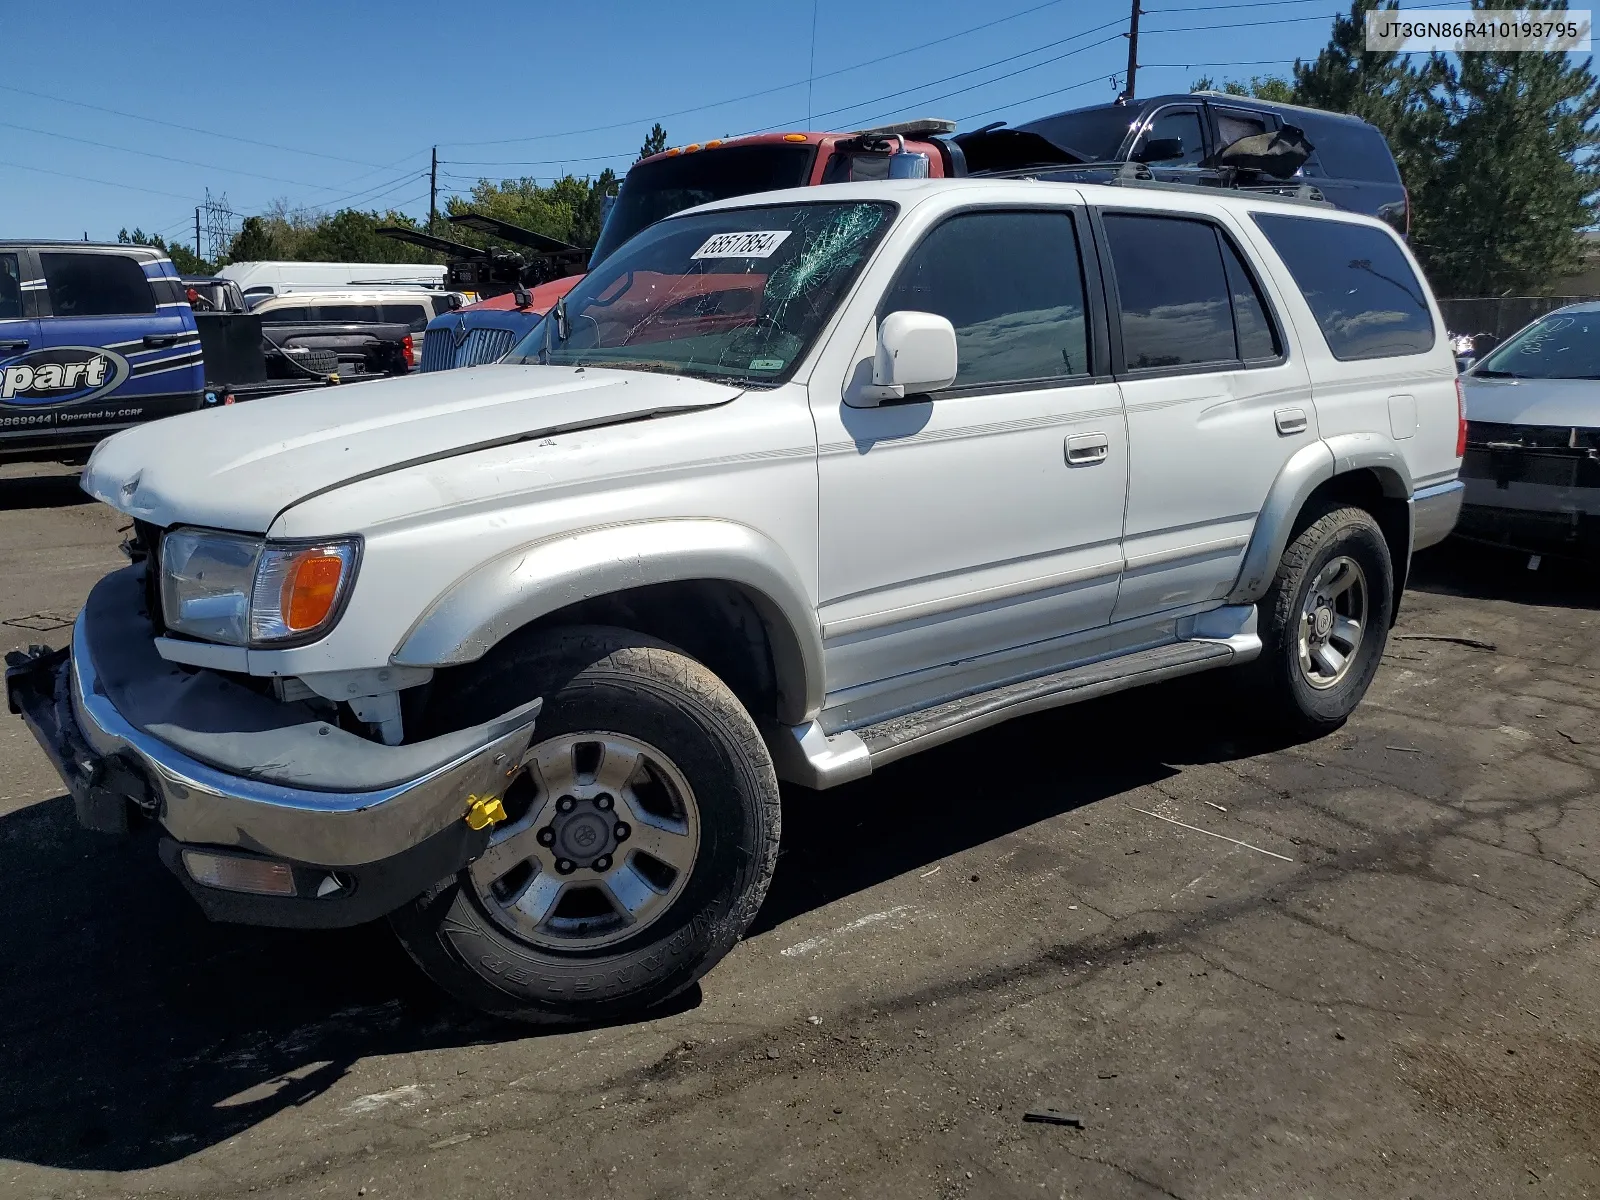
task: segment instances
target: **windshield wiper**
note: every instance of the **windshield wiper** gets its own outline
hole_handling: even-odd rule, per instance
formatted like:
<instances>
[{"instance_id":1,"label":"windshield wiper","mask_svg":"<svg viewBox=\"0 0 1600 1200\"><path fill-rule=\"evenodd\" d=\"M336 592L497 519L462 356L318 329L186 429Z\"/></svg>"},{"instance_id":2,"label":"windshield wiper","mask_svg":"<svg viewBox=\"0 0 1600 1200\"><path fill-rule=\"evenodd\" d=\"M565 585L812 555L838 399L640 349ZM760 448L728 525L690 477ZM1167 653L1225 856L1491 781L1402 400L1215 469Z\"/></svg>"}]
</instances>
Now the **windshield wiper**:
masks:
<instances>
[{"instance_id":1,"label":"windshield wiper","mask_svg":"<svg viewBox=\"0 0 1600 1200\"><path fill-rule=\"evenodd\" d=\"M1470 372L1471 375L1481 378L1520 378L1512 372L1492 369L1478 369Z\"/></svg>"}]
</instances>

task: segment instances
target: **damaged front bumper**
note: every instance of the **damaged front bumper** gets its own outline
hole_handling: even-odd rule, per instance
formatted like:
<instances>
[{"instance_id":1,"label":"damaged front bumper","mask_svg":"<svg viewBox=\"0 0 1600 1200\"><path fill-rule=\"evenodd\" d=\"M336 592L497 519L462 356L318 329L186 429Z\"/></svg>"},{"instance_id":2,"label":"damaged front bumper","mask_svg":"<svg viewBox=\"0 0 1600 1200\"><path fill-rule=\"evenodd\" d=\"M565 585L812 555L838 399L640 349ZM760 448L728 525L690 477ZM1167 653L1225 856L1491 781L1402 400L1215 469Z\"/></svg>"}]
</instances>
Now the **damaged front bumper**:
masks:
<instances>
[{"instance_id":1,"label":"damaged front bumper","mask_svg":"<svg viewBox=\"0 0 1600 1200\"><path fill-rule=\"evenodd\" d=\"M485 725L411 745L385 747L322 721L303 706L280 704L215 672L179 670L156 654L145 615L138 567L102 579L76 620L70 649L10 655L5 677L8 707L22 717L68 786L81 824L93 830L127 832L131 818L151 817L164 829L163 857L212 918L260 924L327 927L355 924L382 916L474 860L486 847L491 827L465 820L474 801L503 795L531 740L538 700ZM224 871L228 877L271 881L272 894L202 884L189 863L261 868Z\"/></svg>"}]
</instances>

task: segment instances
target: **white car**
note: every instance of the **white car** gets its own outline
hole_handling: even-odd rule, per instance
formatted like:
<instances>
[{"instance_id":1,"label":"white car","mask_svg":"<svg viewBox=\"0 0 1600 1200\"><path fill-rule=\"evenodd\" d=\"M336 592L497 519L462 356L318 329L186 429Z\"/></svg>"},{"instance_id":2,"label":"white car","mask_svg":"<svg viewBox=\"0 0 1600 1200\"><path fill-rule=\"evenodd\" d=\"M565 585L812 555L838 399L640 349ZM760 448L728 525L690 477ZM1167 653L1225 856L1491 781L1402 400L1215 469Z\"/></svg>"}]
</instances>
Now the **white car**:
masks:
<instances>
[{"instance_id":1,"label":"white car","mask_svg":"<svg viewBox=\"0 0 1600 1200\"><path fill-rule=\"evenodd\" d=\"M1466 453L1461 473L1466 489L1458 533L1465 537L1535 553L1594 559L1600 549L1600 302L1564 306L1530 324L1478 362L1462 377L1468 421Z\"/></svg>"},{"instance_id":2,"label":"white car","mask_svg":"<svg viewBox=\"0 0 1600 1200\"><path fill-rule=\"evenodd\" d=\"M649 227L605 260L500 364L367 384L336 405L296 396L174 419L105 442L85 470L84 488L134 521L145 558L94 587L65 650L18 659L7 690L68 782L84 824L105 829L155 819L167 864L213 918L330 927L384 916L435 980L482 1010L543 1022L597 1020L657 1005L701 976L735 943L758 909L777 859L781 779L820 789L1013 716L1197 671L1248 663L1266 719L1320 732L1344 721L1377 671L1413 551L1447 536L1459 508L1460 412L1451 347L1415 262L1386 224L1315 203L1184 188L957 180L850 184L749 196L688 211Z\"/></svg>"}]
</instances>

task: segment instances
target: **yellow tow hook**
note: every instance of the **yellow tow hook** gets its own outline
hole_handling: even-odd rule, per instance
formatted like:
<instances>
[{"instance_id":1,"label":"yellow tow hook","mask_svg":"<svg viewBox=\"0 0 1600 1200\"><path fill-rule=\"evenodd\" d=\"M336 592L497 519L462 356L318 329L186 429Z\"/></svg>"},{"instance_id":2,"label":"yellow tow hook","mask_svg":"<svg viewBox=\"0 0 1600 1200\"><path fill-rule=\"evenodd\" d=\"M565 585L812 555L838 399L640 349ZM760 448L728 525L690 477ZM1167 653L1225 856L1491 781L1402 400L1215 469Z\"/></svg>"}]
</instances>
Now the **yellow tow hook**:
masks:
<instances>
[{"instance_id":1,"label":"yellow tow hook","mask_svg":"<svg viewBox=\"0 0 1600 1200\"><path fill-rule=\"evenodd\" d=\"M506 820L507 814L501 799L493 796L481 798L475 795L468 795L468 808L465 819L470 829L477 831Z\"/></svg>"}]
</instances>

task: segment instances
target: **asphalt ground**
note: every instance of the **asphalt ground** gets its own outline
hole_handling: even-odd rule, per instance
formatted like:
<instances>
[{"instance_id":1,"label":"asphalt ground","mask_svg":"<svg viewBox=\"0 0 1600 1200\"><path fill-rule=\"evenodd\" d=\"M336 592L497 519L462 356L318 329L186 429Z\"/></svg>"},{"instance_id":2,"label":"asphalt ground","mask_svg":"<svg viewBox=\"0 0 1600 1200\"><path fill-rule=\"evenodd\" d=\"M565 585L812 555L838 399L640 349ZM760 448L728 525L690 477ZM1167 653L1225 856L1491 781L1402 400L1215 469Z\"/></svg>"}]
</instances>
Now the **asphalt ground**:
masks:
<instances>
[{"instance_id":1,"label":"asphalt ground","mask_svg":"<svg viewBox=\"0 0 1600 1200\"><path fill-rule=\"evenodd\" d=\"M380 925L325 934L208 925L142 842L81 832L55 777L17 718L0 717L0 1196L314 1196L1391 1197L1584 1196L1600 1190L1600 1023L1594 1002L1600 917L1600 708L1595 577L1576 570L1452 544L1421 557L1384 665L1368 699L1340 733L1304 745L1276 741L1204 676L1017 721L824 794L787 789L782 855L772 893L746 941L670 1012L632 1024L547 1035L474 1016L438 996ZM67 471L0 470L0 645L58 644L92 581L120 564L118 518L80 495ZM1041 1107L1078 1117L1080 1126L1026 1122Z\"/></svg>"}]
</instances>

